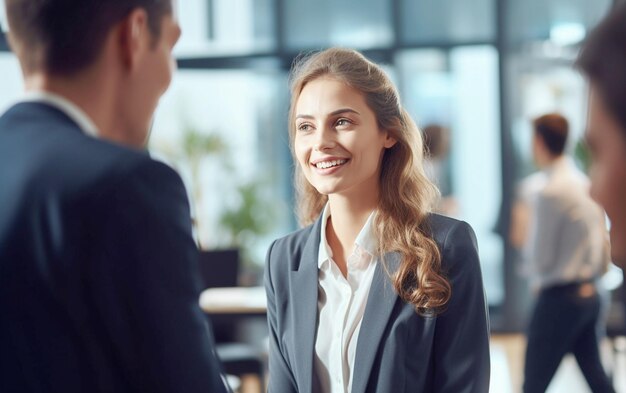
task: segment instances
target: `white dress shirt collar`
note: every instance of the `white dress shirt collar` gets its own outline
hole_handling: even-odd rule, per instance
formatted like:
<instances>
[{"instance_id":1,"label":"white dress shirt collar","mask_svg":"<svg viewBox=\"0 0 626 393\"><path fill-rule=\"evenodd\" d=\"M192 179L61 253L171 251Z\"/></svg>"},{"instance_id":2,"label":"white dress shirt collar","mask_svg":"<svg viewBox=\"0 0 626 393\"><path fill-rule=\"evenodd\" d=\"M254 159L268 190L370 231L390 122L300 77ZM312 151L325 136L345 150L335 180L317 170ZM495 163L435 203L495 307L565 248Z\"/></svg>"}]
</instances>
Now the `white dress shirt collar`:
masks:
<instances>
[{"instance_id":1,"label":"white dress shirt collar","mask_svg":"<svg viewBox=\"0 0 626 393\"><path fill-rule=\"evenodd\" d=\"M563 156L557 158L542 171L544 173L549 177L561 171L566 170L575 170L576 166L574 162L570 157L566 155L561 155Z\"/></svg>"},{"instance_id":2,"label":"white dress shirt collar","mask_svg":"<svg viewBox=\"0 0 626 393\"><path fill-rule=\"evenodd\" d=\"M43 91L33 91L26 93L20 102L42 102L52 106L66 114L71 120L75 122L82 131L93 137L98 137L98 130L96 126L86 113L75 104L60 95L54 93Z\"/></svg>"},{"instance_id":3,"label":"white dress shirt collar","mask_svg":"<svg viewBox=\"0 0 626 393\"><path fill-rule=\"evenodd\" d=\"M355 240L355 246L360 249L368 253L373 257L376 253L377 247L377 241L374 235L373 226L376 211L373 211L369 216L366 222ZM330 263L332 256L332 251L329 246L326 235L326 228L328 220L331 215L329 203L327 203L324 208L322 215L321 229L320 233L321 233L318 256L318 268L324 268L325 264Z\"/></svg>"},{"instance_id":4,"label":"white dress shirt collar","mask_svg":"<svg viewBox=\"0 0 626 393\"><path fill-rule=\"evenodd\" d=\"M318 267L318 322L315 346L314 372L319 384L319 393L348 393L352 390L353 374L356 363L356 349L363 317L367 304L370 290L377 266L377 240L374 235L373 226L376 211L372 212L356 238L353 250L346 260L348 269L345 278L333 259L325 233L325 229L331 214L329 205L327 203L322 216L322 230L320 236Z\"/></svg>"}]
</instances>

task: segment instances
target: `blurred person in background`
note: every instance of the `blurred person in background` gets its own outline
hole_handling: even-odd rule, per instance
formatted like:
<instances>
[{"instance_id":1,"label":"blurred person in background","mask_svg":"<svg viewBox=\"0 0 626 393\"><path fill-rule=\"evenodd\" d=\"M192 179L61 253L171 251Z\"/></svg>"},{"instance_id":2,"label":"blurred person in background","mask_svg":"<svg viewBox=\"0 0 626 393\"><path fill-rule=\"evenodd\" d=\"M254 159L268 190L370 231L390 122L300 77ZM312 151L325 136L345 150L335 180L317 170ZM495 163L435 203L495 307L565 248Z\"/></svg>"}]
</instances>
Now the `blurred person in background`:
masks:
<instances>
[{"instance_id":1,"label":"blurred person in background","mask_svg":"<svg viewBox=\"0 0 626 393\"><path fill-rule=\"evenodd\" d=\"M292 96L289 127L294 158L297 163L296 180L301 222L307 227L274 242L268 252L265 277L270 335L269 372L269 393L416 392L488 393L490 368L488 317L475 236L470 226L466 223L431 213L437 190L424 174L421 134L401 104L396 88L381 68L353 50L332 48L300 59L291 71Z\"/></svg>"},{"instance_id":2,"label":"blurred person in background","mask_svg":"<svg viewBox=\"0 0 626 393\"><path fill-rule=\"evenodd\" d=\"M527 263L532 288L537 295L528 330L528 339L525 362L523 392L528 393L545 392L563 357L568 353L573 353L587 381L593 392L615 392L601 363L597 330L602 306L602 299L598 280L607 269L609 258L608 242L603 211L589 196L589 181L564 152L569 131L568 121L560 114L552 113L537 117L533 122L533 155L535 163L542 171L524 180L523 197L529 209L528 232L525 236L523 254Z\"/></svg>"},{"instance_id":3,"label":"blurred person in background","mask_svg":"<svg viewBox=\"0 0 626 393\"><path fill-rule=\"evenodd\" d=\"M424 144L424 169L427 176L438 188L441 195L436 205L435 212L450 216L456 216L458 212L458 208L457 203L452 194L448 159L450 148L450 133L448 128L438 124L429 124L422 129Z\"/></svg>"},{"instance_id":4,"label":"blurred person in background","mask_svg":"<svg viewBox=\"0 0 626 393\"><path fill-rule=\"evenodd\" d=\"M591 183L592 197L603 206L610 220L611 253L612 261L623 269L626 269L626 4L620 4L590 34L583 46L577 64L590 80L590 87L588 126L586 138L592 152ZM624 301L626 306L626 290L622 290Z\"/></svg>"},{"instance_id":5,"label":"blurred person in background","mask_svg":"<svg viewBox=\"0 0 626 393\"><path fill-rule=\"evenodd\" d=\"M192 237L187 195L180 177L170 168L151 159L144 148L156 102L169 85L175 65L171 52L180 35L172 0L5 0L11 46L17 55L25 80L27 95L0 117L0 320L0 392L226 392L206 321L199 305L197 250Z\"/></svg>"}]
</instances>

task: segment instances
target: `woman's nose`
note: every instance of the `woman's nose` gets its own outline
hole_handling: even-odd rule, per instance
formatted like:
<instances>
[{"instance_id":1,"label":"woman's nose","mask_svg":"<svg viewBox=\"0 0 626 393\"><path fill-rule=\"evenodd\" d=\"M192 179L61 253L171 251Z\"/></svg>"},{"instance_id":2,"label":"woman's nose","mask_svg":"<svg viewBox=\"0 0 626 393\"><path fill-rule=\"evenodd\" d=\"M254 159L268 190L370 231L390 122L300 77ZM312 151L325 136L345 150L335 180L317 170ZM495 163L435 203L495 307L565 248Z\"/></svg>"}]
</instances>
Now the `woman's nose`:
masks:
<instances>
[{"instance_id":1,"label":"woman's nose","mask_svg":"<svg viewBox=\"0 0 626 393\"><path fill-rule=\"evenodd\" d=\"M315 135L314 150L321 151L325 150L335 147L336 143L335 135L332 129L324 126L317 129Z\"/></svg>"}]
</instances>

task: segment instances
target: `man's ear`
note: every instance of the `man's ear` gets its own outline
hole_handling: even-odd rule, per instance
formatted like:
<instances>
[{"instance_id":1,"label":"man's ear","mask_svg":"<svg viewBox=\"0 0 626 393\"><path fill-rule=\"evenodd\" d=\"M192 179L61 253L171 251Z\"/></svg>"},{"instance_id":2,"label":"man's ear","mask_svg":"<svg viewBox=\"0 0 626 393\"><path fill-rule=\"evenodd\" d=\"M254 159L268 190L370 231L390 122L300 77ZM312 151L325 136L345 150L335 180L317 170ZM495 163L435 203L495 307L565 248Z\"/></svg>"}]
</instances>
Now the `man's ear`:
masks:
<instances>
[{"instance_id":1,"label":"man's ear","mask_svg":"<svg viewBox=\"0 0 626 393\"><path fill-rule=\"evenodd\" d=\"M120 22L118 34L122 61L125 67L132 72L138 65L143 54L149 49L150 41L150 34L148 26L148 19L146 11L141 8L136 8L128 14L126 18Z\"/></svg>"}]
</instances>

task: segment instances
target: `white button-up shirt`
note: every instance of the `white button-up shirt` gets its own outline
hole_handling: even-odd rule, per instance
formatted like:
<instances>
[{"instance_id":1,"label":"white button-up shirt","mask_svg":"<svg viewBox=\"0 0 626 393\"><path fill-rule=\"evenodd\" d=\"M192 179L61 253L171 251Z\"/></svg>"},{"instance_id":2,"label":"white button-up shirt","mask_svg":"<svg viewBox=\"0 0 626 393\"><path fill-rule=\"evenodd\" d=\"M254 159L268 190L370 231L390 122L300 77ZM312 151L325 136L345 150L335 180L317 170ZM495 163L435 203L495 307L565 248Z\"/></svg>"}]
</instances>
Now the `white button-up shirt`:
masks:
<instances>
[{"instance_id":1,"label":"white button-up shirt","mask_svg":"<svg viewBox=\"0 0 626 393\"><path fill-rule=\"evenodd\" d=\"M607 235L603 210L589 196L589 179L577 168L572 160L566 157L558 158L548 169L533 175L523 182L521 189L522 197L533 209L528 240L523 253L528 263L528 269L533 287L537 289L541 289L556 285L593 280L601 275L608 261Z\"/></svg>"},{"instance_id":2,"label":"white button-up shirt","mask_svg":"<svg viewBox=\"0 0 626 393\"><path fill-rule=\"evenodd\" d=\"M373 234L373 220L375 212L371 214L356 239L354 250L347 260L347 277L344 277L332 258L332 252L327 242L325 230L330 214L328 203L323 211L318 263L319 272L318 295L318 328L315 346L315 361L314 370L323 393L347 393L351 391L357 341L376 265L376 240Z\"/></svg>"}]
</instances>

